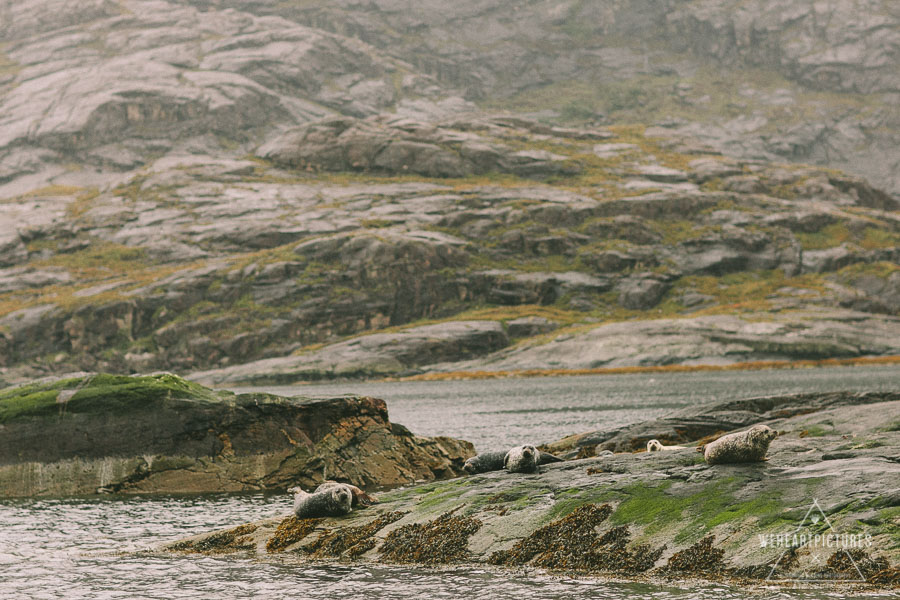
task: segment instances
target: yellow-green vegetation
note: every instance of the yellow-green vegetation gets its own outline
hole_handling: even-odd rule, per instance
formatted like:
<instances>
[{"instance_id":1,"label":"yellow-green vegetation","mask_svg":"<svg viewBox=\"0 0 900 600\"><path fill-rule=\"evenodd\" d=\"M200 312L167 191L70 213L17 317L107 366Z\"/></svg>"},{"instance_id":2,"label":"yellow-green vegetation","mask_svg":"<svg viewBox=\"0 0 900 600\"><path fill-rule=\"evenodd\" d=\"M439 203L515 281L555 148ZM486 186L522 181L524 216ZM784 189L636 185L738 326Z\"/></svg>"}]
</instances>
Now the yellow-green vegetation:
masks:
<instances>
[{"instance_id":1,"label":"yellow-green vegetation","mask_svg":"<svg viewBox=\"0 0 900 600\"><path fill-rule=\"evenodd\" d=\"M68 205L67 210L69 217L73 219L77 219L86 213L91 207L93 202L99 195L99 189L94 187L77 195L75 200Z\"/></svg>"},{"instance_id":2,"label":"yellow-green vegetation","mask_svg":"<svg viewBox=\"0 0 900 600\"><path fill-rule=\"evenodd\" d=\"M0 424L20 418L42 416L65 412L113 413L151 407L155 404L170 399L193 399L207 401L221 401L235 396L229 392L218 392L170 374L136 377L102 374L60 380L50 383L36 383L0 390Z\"/></svg>"},{"instance_id":3,"label":"yellow-green vegetation","mask_svg":"<svg viewBox=\"0 0 900 600\"><path fill-rule=\"evenodd\" d=\"M3 50L3 45L0 45L0 76L9 76L17 74L21 68L18 63L11 59Z\"/></svg>"},{"instance_id":4,"label":"yellow-green vegetation","mask_svg":"<svg viewBox=\"0 0 900 600\"><path fill-rule=\"evenodd\" d=\"M777 269L765 271L745 271L727 274L721 277L709 276L688 276L681 279L667 296L668 303L679 292L685 290L694 290L702 294L712 296L716 301L716 305L692 314L725 314L737 311L752 311L768 309L771 298L782 288L806 289L817 294L824 292L824 278L817 274L809 274L792 277L785 276L783 271ZM664 301L662 307L664 311L672 307Z\"/></svg>"},{"instance_id":5,"label":"yellow-green vegetation","mask_svg":"<svg viewBox=\"0 0 900 600\"><path fill-rule=\"evenodd\" d=\"M796 236L804 250L817 250L831 248L847 243L854 243L867 250L896 247L900 245L900 234L882 227L869 226L854 234L845 223L836 223L827 226L814 233L797 233Z\"/></svg>"},{"instance_id":6,"label":"yellow-green vegetation","mask_svg":"<svg viewBox=\"0 0 900 600\"><path fill-rule=\"evenodd\" d=\"M842 244L851 240L852 235L845 223L836 223L827 226L816 232L812 233L806 233L802 232L795 234L803 249L806 250L817 250L831 248Z\"/></svg>"},{"instance_id":7,"label":"yellow-green vegetation","mask_svg":"<svg viewBox=\"0 0 900 600\"><path fill-rule=\"evenodd\" d=\"M721 229L720 227L700 225L690 221L672 219L674 220L650 220L646 221L647 226L661 235L664 243L671 245L690 240L697 239Z\"/></svg>"}]
</instances>

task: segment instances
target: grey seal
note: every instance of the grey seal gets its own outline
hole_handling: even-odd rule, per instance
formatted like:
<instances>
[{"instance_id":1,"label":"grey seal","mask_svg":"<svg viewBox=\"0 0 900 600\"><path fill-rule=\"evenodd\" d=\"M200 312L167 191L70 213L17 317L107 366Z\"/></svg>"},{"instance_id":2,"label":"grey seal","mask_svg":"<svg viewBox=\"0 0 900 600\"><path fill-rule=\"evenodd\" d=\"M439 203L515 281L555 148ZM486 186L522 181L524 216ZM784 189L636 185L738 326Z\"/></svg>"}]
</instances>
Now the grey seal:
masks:
<instances>
[{"instance_id":1,"label":"grey seal","mask_svg":"<svg viewBox=\"0 0 900 600\"><path fill-rule=\"evenodd\" d=\"M778 436L777 432L765 425L758 424L745 431L725 435L705 445L703 449L705 461L709 464L719 464L757 462L767 460L765 456L772 440Z\"/></svg>"}]
</instances>

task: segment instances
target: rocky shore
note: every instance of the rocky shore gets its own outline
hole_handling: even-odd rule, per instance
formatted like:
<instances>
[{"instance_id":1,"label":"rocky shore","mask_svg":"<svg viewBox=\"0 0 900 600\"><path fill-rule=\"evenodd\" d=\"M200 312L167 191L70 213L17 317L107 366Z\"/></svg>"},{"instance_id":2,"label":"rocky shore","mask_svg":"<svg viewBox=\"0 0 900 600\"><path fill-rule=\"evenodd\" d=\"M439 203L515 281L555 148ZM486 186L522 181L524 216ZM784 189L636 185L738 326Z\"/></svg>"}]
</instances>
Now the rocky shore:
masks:
<instances>
[{"instance_id":1,"label":"rocky shore","mask_svg":"<svg viewBox=\"0 0 900 600\"><path fill-rule=\"evenodd\" d=\"M526 475L495 472L393 490L380 496L382 503L338 518L300 520L284 515L174 542L157 551L248 555L289 565L318 560L351 560L434 565L464 563L538 567L559 571L636 579L698 577L751 583L766 580L816 580L861 587L900 586L900 553L897 548L898 510L900 395L890 393L809 395L752 399L695 411L695 421L707 420L707 427L684 427L686 415L617 432L628 450L642 446L648 435L691 444L713 431L760 421L779 431L765 463L708 466L694 447L664 452L624 452L545 465L540 474ZM864 542L845 551L791 540L793 535L841 535Z\"/></svg>"},{"instance_id":2,"label":"rocky shore","mask_svg":"<svg viewBox=\"0 0 900 600\"><path fill-rule=\"evenodd\" d=\"M384 401L374 398L350 396L324 399L288 398L267 394L236 394L211 390L169 374L134 377L84 373L76 377L58 378L0 391L0 497L66 496L99 494L196 493L280 490L299 484L312 487L327 477L351 480L362 486L393 486L460 475L464 460L475 453L471 443L444 437L428 438L414 435L401 425L390 423Z\"/></svg>"}]
</instances>

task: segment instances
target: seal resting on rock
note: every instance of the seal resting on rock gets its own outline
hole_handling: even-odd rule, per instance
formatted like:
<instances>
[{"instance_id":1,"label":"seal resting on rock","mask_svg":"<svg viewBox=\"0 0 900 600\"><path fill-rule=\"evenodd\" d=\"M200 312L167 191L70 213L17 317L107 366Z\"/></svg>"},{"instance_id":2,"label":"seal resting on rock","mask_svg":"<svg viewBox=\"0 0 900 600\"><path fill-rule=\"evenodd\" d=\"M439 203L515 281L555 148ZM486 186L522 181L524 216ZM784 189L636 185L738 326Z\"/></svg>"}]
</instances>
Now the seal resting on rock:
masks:
<instances>
[{"instance_id":1,"label":"seal resting on rock","mask_svg":"<svg viewBox=\"0 0 900 600\"><path fill-rule=\"evenodd\" d=\"M331 482L323 489L318 487L314 493L309 493L296 486L287 491L294 493L293 512L297 518L312 518L345 515L352 511L353 493L349 485Z\"/></svg>"},{"instance_id":2,"label":"seal resting on rock","mask_svg":"<svg viewBox=\"0 0 900 600\"><path fill-rule=\"evenodd\" d=\"M379 503L377 498L368 494L358 487L353 485L329 480L325 481L316 488L315 493L324 492L339 486L343 486L350 489L352 496L352 506L357 507L361 506L364 507L373 505ZM291 488L295 490L300 488Z\"/></svg>"},{"instance_id":3,"label":"seal resting on rock","mask_svg":"<svg viewBox=\"0 0 900 600\"><path fill-rule=\"evenodd\" d=\"M471 475L493 471L503 470L506 466L506 458L512 450L519 448L535 448L529 445L515 448L509 451L489 452L483 453L470 458L464 464L463 469ZM562 462L562 459L552 454L535 450L538 454L538 465L541 465L556 462Z\"/></svg>"},{"instance_id":4,"label":"seal resting on rock","mask_svg":"<svg viewBox=\"0 0 900 600\"><path fill-rule=\"evenodd\" d=\"M541 453L537 448L531 445L523 445L512 448L508 451L504 458L504 468L510 472L533 473L538 472L538 468Z\"/></svg>"},{"instance_id":5,"label":"seal resting on rock","mask_svg":"<svg viewBox=\"0 0 900 600\"><path fill-rule=\"evenodd\" d=\"M674 450L684 449L688 447L684 446L678 445L664 445L656 439L648 440L647 447L647 452L652 452Z\"/></svg>"},{"instance_id":6,"label":"seal resting on rock","mask_svg":"<svg viewBox=\"0 0 900 600\"><path fill-rule=\"evenodd\" d=\"M464 464L463 469L470 474L477 474L491 471L502 470L504 467L504 463L507 452L488 452L477 455L468 459Z\"/></svg>"},{"instance_id":7,"label":"seal resting on rock","mask_svg":"<svg viewBox=\"0 0 900 600\"><path fill-rule=\"evenodd\" d=\"M697 450L703 451L705 460L709 464L719 464L757 462L767 460L765 456L772 440L777 436L777 432L765 425L758 424L745 431L725 435Z\"/></svg>"}]
</instances>

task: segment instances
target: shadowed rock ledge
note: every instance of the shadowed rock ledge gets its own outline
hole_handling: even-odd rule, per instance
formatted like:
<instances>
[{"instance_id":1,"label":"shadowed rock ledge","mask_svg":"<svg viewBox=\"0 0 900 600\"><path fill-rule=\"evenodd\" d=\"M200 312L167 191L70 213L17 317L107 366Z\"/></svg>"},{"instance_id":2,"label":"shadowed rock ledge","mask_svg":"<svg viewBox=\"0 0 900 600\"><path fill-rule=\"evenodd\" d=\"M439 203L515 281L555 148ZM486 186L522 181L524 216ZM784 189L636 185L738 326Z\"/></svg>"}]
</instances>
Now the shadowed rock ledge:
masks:
<instances>
[{"instance_id":1,"label":"shadowed rock ledge","mask_svg":"<svg viewBox=\"0 0 900 600\"><path fill-rule=\"evenodd\" d=\"M897 538L900 498L895 487L900 473L900 400L895 393L874 397L824 395L793 398L747 400L733 412L756 406L779 435L770 448L766 463L708 466L694 448L652 453L623 453L546 465L541 474L527 475L496 472L395 490L381 496L382 503L339 518L303 520L282 516L172 542L156 551L251 555L289 565L324 559L423 564L474 563L514 566L527 565L561 571L611 575L630 579L698 577L745 582L809 576L860 586L897 586L900 578ZM829 534L829 525L837 535L859 535L864 547L844 550L760 543L800 530L809 534ZM829 520L805 518L815 499Z\"/></svg>"},{"instance_id":2,"label":"shadowed rock ledge","mask_svg":"<svg viewBox=\"0 0 900 600\"><path fill-rule=\"evenodd\" d=\"M464 460L475 453L471 443L444 437L429 438L416 436L400 425L390 423L384 401L368 397L306 398L213 391L170 374L136 377L99 374L43 381L0 391L0 497L84 495L98 493L189 493L284 489L298 483L310 487L327 478L352 481L361 486L392 486L459 475Z\"/></svg>"}]
</instances>

